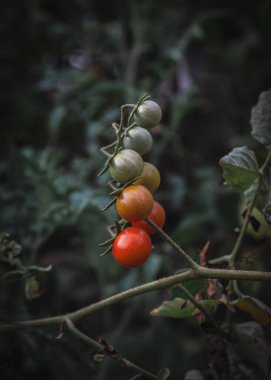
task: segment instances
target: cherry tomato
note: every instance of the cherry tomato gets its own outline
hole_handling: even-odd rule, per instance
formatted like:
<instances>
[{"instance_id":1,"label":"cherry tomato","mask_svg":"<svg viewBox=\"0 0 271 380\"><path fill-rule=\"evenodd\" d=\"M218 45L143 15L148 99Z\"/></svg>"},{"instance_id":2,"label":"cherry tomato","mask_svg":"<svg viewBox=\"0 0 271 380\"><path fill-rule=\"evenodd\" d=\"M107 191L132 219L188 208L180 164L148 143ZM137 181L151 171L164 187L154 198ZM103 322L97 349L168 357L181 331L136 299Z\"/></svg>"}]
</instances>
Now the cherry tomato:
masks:
<instances>
[{"instance_id":1,"label":"cherry tomato","mask_svg":"<svg viewBox=\"0 0 271 380\"><path fill-rule=\"evenodd\" d=\"M153 204L153 197L151 193L148 189L143 186L139 185L132 185L127 187L117 196L116 205L116 209L119 215L124 219L130 222L140 221L150 214Z\"/></svg>"},{"instance_id":2,"label":"cherry tomato","mask_svg":"<svg viewBox=\"0 0 271 380\"><path fill-rule=\"evenodd\" d=\"M125 133L123 140L123 144L124 148L129 149L131 149L137 152L141 155L145 154L151 150L153 141L152 136L148 130L140 127L133 127Z\"/></svg>"},{"instance_id":3,"label":"cherry tomato","mask_svg":"<svg viewBox=\"0 0 271 380\"><path fill-rule=\"evenodd\" d=\"M159 202L155 201L153 203L153 207L151 213L147 217L151 220L161 228L164 226L166 217L165 211L163 207ZM156 230L147 222L143 220L140 221L132 223L133 226L138 227L142 229L148 233L150 235L156 234Z\"/></svg>"},{"instance_id":4,"label":"cherry tomato","mask_svg":"<svg viewBox=\"0 0 271 380\"><path fill-rule=\"evenodd\" d=\"M142 264L147 260L151 253L152 247L151 239L147 233L141 229L136 227L128 227L118 234L114 241L112 249L113 256L116 261L123 266L129 268L133 268L138 266Z\"/></svg>"},{"instance_id":5,"label":"cherry tomato","mask_svg":"<svg viewBox=\"0 0 271 380\"><path fill-rule=\"evenodd\" d=\"M125 183L131 180L136 177L140 176L143 170L144 163L140 155L136 152L132 150L128 149L124 149L117 153L111 162L109 169L110 174L112 178L116 181L121 183Z\"/></svg>"},{"instance_id":6,"label":"cherry tomato","mask_svg":"<svg viewBox=\"0 0 271 380\"><path fill-rule=\"evenodd\" d=\"M149 129L157 125L160 121L162 117L162 112L160 106L155 102L151 100L146 100L139 106L134 115L135 122L136 122L138 126Z\"/></svg>"},{"instance_id":7,"label":"cherry tomato","mask_svg":"<svg viewBox=\"0 0 271 380\"><path fill-rule=\"evenodd\" d=\"M157 168L152 164L148 162L144 162L144 165L142 173L140 177L132 184L141 185L142 185L148 189L152 192L156 191L160 184L160 174Z\"/></svg>"}]
</instances>

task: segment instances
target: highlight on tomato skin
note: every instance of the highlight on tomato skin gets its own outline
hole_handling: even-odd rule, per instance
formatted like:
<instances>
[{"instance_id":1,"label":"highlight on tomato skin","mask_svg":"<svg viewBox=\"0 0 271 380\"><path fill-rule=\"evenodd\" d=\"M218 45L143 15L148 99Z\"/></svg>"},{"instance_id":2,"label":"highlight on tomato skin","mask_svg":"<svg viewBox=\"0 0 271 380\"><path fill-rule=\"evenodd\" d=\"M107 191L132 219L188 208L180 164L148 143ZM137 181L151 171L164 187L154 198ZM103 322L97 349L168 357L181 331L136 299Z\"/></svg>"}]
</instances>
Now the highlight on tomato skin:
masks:
<instances>
[{"instance_id":1,"label":"highlight on tomato skin","mask_svg":"<svg viewBox=\"0 0 271 380\"><path fill-rule=\"evenodd\" d=\"M143 230L137 227L128 227L118 234L113 243L112 251L114 259L122 266L128 268L133 268L137 267L145 262L149 257L151 253L152 247L150 236Z\"/></svg>"},{"instance_id":2,"label":"highlight on tomato skin","mask_svg":"<svg viewBox=\"0 0 271 380\"><path fill-rule=\"evenodd\" d=\"M148 218L161 228L163 228L166 219L166 215L164 207L159 203L159 202L155 201L153 203L153 207L151 212L148 216ZM157 232L149 223L143 220L140 221L131 223L133 226L138 227L142 229L148 233L149 235L153 235Z\"/></svg>"},{"instance_id":3,"label":"highlight on tomato skin","mask_svg":"<svg viewBox=\"0 0 271 380\"><path fill-rule=\"evenodd\" d=\"M148 189L141 185L132 185L125 187L117 197L116 204L116 210L121 217L127 221L132 222L140 221L149 215L152 209L153 205L153 197L151 193Z\"/></svg>"}]
</instances>

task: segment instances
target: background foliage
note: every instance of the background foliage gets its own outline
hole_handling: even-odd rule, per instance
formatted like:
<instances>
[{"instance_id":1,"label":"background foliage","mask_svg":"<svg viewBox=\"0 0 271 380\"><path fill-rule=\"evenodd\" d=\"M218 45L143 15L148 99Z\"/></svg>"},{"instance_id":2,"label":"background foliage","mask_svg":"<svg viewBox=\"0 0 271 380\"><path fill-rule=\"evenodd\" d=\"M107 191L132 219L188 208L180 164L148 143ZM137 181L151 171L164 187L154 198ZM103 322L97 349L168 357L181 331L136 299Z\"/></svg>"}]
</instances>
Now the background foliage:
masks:
<instances>
[{"instance_id":1,"label":"background foliage","mask_svg":"<svg viewBox=\"0 0 271 380\"><path fill-rule=\"evenodd\" d=\"M234 229L238 224L238 197L222 186L222 173L217 164L220 158L235 146L246 145L254 148L261 161L262 150L250 137L250 109L256 103L259 93L270 88L271 3L267 1L152 1L114 1L105 3L85 0L58 1L15 0L1 3L1 78L0 100L3 111L1 116L0 185L1 208L0 230L11 235L22 247L12 246L12 258L0 264L0 317L3 321L24 319L67 312L137 284L170 274L182 267L182 263L165 244L157 240L154 254L143 268L131 271L123 270L113 262L111 255L101 258L98 244L106 238L106 224L112 220L115 211L100 212L107 201L106 176L98 178L97 173L105 161L98 149L112 140L111 122L118 121L120 104L136 101L147 90L161 106L164 114L162 122L153 132L155 145L148 159L160 168L162 183L156 197L167 209L166 230L181 244L196 256L207 240L211 240L210 257L225 253L231 248L235 237ZM206 364L212 353L203 333L193 321L152 318L148 313L168 297L168 291L146 295L91 316L80 323L81 327L93 337L104 336L131 359L149 369L156 368L158 361L172 370L173 378L181 379L189 369L208 370ZM0 337L0 377L4 379L80 379L127 379L127 371L109 361L94 363L90 350L67 335L62 340L55 339L59 332L54 328L39 330L6 333ZM258 244L247 238L242 253L254 259L253 267L262 268L271 265L267 242ZM270 306L268 290L253 282L243 286L245 290L262 298ZM15 282L2 278L9 268L13 270ZM246 321L246 315L241 315L239 320Z\"/></svg>"}]
</instances>

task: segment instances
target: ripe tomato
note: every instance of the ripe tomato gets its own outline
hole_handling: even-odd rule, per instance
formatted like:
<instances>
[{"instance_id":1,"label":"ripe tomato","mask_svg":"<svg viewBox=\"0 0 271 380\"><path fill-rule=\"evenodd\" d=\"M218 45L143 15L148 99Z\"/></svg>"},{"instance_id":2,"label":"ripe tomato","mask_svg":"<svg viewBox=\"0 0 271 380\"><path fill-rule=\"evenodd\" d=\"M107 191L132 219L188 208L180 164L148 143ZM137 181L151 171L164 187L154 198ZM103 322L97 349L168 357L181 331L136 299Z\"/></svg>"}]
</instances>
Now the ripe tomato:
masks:
<instances>
[{"instance_id":1,"label":"ripe tomato","mask_svg":"<svg viewBox=\"0 0 271 380\"><path fill-rule=\"evenodd\" d=\"M133 268L138 266L142 264L147 260L151 253L152 245L151 240L148 234L144 231L139 228L135 227L128 227L118 234L114 241L112 249L114 259L120 264L125 267L129 268Z\"/></svg>"},{"instance_id":2,"label":"ripe tomato","mask_svg":"<svg viewBox=\"0 0 271 380\"><path fill-rule=\"evenodd\" d=\"M123 140L123 144L124 148L129 149L131 149L137 152L141 155L145 154L151 150L153 141L152 136L148 130L144 128L138 127L133 127L125 133Z\"/></svg>"},{"instance_id":3,"label":"ripe tomato","mask_svg":"<svg viewBox=\"0 0 271 380\"><path fill-rule=\"evenodd\" d=\"M160 174L157 168L152 164L148 162L144 162L144 165L142 173L140 177L132 184L141 185L142 185L148 189L152 192L156 191L160 184Z\"/></svg>"},{"instance_id":4,"label":"ripe tomato","mask_svg":"<svg viewBox=\"0 0 271 380\"><path fill-rule=\"evenodd\" d=\"M160 106L155 102L150 100L146 100L139 106L134 115L135 122L136 122L138 126L149 129L153 127L159 123L162 117L162 112Z\"/></svg>"},{"instance_id":5,"label":"ripe tomato","mask_svg":"<svg viewBox=\"0 0 271 380\"><path fill-rule=\"evenodd\" d=\"M111 162L109 169L110 174L112 178L116 181L124 184L129 181L136 177L140 176L143 170L144 163L140 155L136 152L132 150L128 149L124 149L117 153Z\"/></svg>"},{"instance_id":6,"label":"ripe tomato","mask_svg":"<svg viewBox=\"0 0 271 380\"><path fill-rule=\"evenodd\" d=\"M138 221L143 219L150 214L153 204L153 198L151 193L148 189L143 186L139 185L132 185L127 187L117 196L116 205L116 209L119 215L124 219L130 222Z\"/></svg>"},{"instance_id":7,"label":"ripe tomato","mask_svg":"<svg viewBox=\"0 0 271 380\"><path fill-rule=\"evenodd\" d=\"M163 207L159 202L155 201L154 200L152 210L148 217L150 219L161 228L164 226L166 217L165 211ZM140 221L131 223L134 226L140 228L147 232L150 236L156 233L156 230L147 222L143 220Z\"/></svg>"}]
</instances>

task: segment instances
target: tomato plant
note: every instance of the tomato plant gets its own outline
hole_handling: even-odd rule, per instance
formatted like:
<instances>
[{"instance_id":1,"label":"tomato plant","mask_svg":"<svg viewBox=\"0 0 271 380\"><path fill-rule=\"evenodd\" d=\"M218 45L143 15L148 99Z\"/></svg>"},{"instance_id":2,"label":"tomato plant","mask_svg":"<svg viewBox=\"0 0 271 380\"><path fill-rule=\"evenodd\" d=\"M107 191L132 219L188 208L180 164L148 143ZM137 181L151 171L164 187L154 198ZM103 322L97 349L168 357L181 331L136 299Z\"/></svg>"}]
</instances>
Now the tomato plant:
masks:
<instances>
[{"instance_id":1,"label":"tomato plant","mask_svg":"<svg viewBox=\"0 0 271 380\"><path fill-rule=\"evenodd\" d=\"M160 184L160 174L157 168L152 164L148 162L144 162L143 170L140 177L133 183L138 185L142 185L152 192L152 193L157 190Z\"/></svg>"},{"instance_id":2,"label":"tomato plant","mask_svg":"<svg viewBox=\"0 0 271 380\"><path fill-rule=\"evenodd\" d=\"M151 220L158 226L161 228L164 226L166 215L164 208L159 202L155 201L154 200L152 210L148 217ZM133 222L132 225L140 228L147 232L150 236L156 233L156 231L152 226L151 228L150 224L143 220L137 222Z\"/></svg>"},{"instance_id":3,"label":"tomato plant","mask_svg":"<svg viewBox=\"0 0 271 380\"><path fill-rule=\"evenodd\" d=\"M129 268L133 268L138 266L142 264L147 260L151 253L152 247L151 239L147 233L143 230L137 227L128 227L118 234L114 241L112 250L114 259L120 264L125 267Z\"/></svg>"},{"instance_id":4,"label":"tomato plant","mask_svg":"<svg viewBox=\"0 0 271 380\"><path fill-rule=\"evenodd\" d=\"M152 128L160 122L162 117L162 112L160 106L155 102L151 100L146 100L138 107L134 115L135 122L136 122L138 126L149 129L150 128Z\"/></svg>"},{"instance_id":5,"label":"tomato plant","mask_svg":"<svg viewBox=\"0 0 271 380\"><path fill-rule=\"evenodd\" d=\"M152 136L148 130L140 127L133 127L126 132L123 139L123 144L124 148L129 149L131 149L137 152L141 155L143 155L149 152L152 147L152 145L153 141Z\"/></svg>"},{"instance_id":6,"label":"tomato plant","mask_svg":"<svg viewBox=\"0 0 271 380\"><path fill-rule=\"evenodd\" d=\"M127 221L132 222L139 221L143 219L150 214L153 204L153 198L151 193L148 189L141 185L130 185L120 192L121 193L117 196L116 205L116 209L118 213L121 217Z\"/></svg>"},{"instance_id":7,"label":"tomato plant","mask_svg":"<svg viewBox=\"0 0 271 380\"><path fill-rule=\"evenodd\" d=\"M112 178L116 181L121 183L125 183L131 180L136 177L140 176L143 170L144 163L140 155L136 152L132 150L128 149L124 149L115 155L110 164L109 171Z\"/></svg>"}]
</instances>

